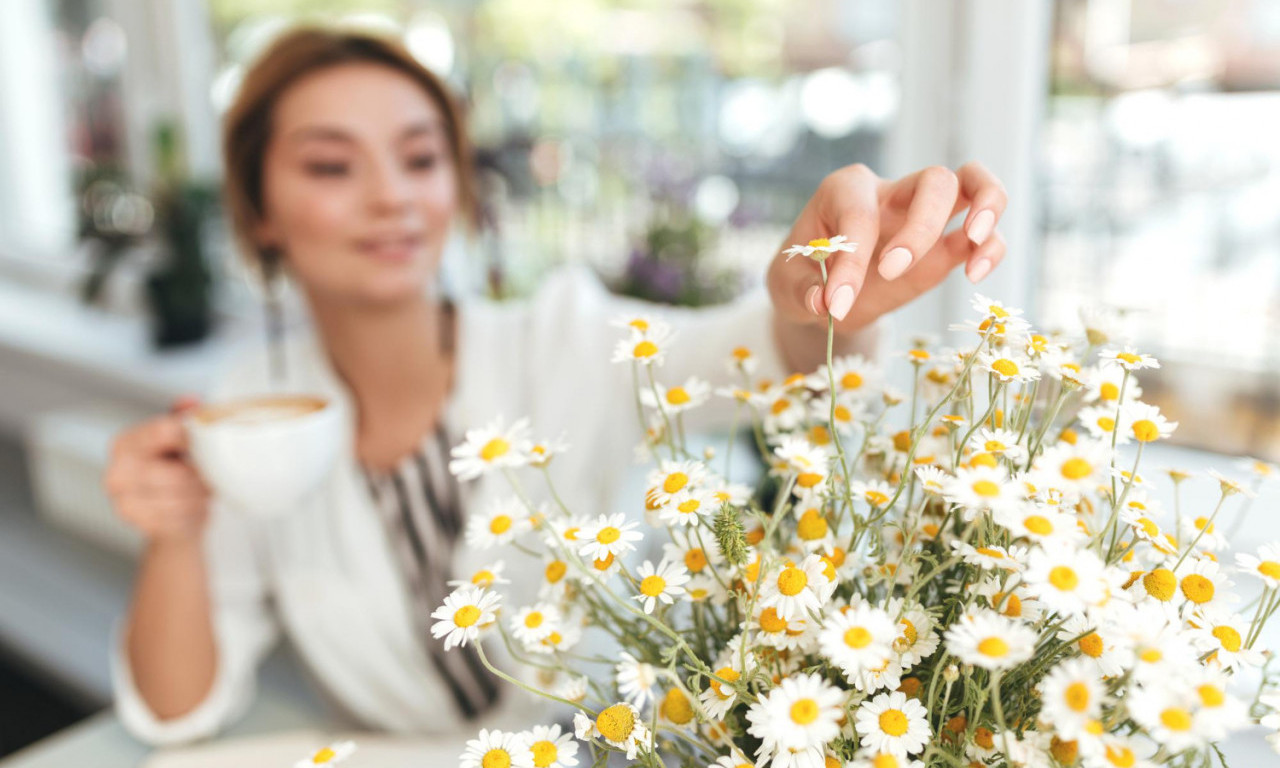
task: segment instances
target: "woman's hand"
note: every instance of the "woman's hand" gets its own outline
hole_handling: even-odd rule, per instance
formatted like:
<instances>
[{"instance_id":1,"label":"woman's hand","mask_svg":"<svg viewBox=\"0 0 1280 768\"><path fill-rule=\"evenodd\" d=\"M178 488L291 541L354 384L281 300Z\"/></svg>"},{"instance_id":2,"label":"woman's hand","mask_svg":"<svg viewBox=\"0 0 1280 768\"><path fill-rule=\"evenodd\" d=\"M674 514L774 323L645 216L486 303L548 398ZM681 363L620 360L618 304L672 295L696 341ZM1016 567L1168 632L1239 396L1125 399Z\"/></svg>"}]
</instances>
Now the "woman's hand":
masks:
<instances>
[{"instance_id":1,"label":"woman's hand","mask_svg":"<svg viewBox=\"0 0 1280 768\"><path fill-rule=\"evenodd\" d=\"M827 258L828 282L823 290L820 264L809 258L778 254L770 265L767 282L775 308L788 322L825 324L828 311L835 320L837 333L854 332L935 287L956 266L965 262L967 278L976 283L985 277L1005 256L1005 243L996 226L1008 202L1002 184L980 164L971 161L954 172L941 166L929 167L898 180L883 180L863 164L845 166L826 177L797 219L783 247L841 235L857 246L853 252L838 252ZM944 236L944 228L954 215L968 208L962 228Z\"/></svg>"},{"instance_id":2,"label":"woman's hand","mask_svg":"<svg viewBox=\"0 0 1280 768\"><path fill-rule=\"evenodd\" d=\"M208 516L209 490L189 460L186 433L178 414L196 404L191 400L180 400L174 407L174 413L146 421L122 433L114 443L109 466L104 477L104 484L118 516L142 532L148 541L199 540Z\"/></svg>"}]
</instances>

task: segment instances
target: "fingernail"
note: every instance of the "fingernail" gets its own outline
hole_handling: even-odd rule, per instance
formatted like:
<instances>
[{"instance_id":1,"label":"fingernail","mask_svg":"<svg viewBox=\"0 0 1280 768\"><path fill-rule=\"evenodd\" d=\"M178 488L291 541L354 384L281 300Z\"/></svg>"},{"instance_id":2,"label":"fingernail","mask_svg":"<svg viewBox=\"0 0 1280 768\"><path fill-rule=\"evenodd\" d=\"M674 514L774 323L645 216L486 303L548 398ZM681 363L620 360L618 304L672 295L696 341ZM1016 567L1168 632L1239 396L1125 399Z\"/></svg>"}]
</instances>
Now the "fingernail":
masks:
<instances>
[{"instance_id":1,"label":"fingernail","mask_svg":"<svg viewBox=\"0 0 1280 768\"><path fill-rule=\"evenodd\" d=\"M818 285L813 285L806 293L805 301L811 312L815 315L820 315L820 312L816 305L815 299L819 292L820 288Z\"/></svg>"},{"instance_id":2,"label":"fingernail","mask_svg":"<svg viewBox=\"0 0 1280 768\"><path fill-rule=\"evenodd\" d=\"M851 308L854 300L854 293L852 287L846 284L838 287L833 294L829 306L830 314L837 320L843 320Z\"/></svg>"},{"instance_id":3,"label":"fingernail","mask_svg":"<svg viewBox=\"0 0 1280 768\"><path fill-rule=\"evenodd\" d=\"M972 283L979 283L990 271L993 263L988 259L980 259L970 270L968 276Z\"/></svg>"},{"instance_id":4,"label":"fingernail","mask_svg":"<svg viewBox=\"0 0 1280 768\"><path fill-rule=\"evenodd\" d=\"M976 215L971 222L967 232L967 236L974 244L979 245L983 244L990 235L993 229L995 220L994 213L989 210L983 210Z\"/></svg>"},{"instance_id":5,"label":"fingernail","mask_svg":"<svg viewBox=\"0 0 1280 768\"><path fill-rule=\"evenodd\" d=\"M904 247L899 246L892 249L881 256L879 267L879 273L884 279L891 280L897 278L910 266L912 259L911 252Z\"/></svg>"}]
</instances>

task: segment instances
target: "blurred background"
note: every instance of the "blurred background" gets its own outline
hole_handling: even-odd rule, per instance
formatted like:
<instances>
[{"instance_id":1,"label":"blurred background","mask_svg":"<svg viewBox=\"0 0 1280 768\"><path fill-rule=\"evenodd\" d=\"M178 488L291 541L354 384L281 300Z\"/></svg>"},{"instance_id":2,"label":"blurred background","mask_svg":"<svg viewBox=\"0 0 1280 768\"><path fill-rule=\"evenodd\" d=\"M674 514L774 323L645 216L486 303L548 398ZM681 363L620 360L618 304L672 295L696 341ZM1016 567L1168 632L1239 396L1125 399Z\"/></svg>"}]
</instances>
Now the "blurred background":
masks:
<instances>
[{"instance_id":1,"label":"blurred background","mask_svg":"<svg viewBox=\"0 0 1280 768\"><path fill-rule=\"evenodd\" d=\"M0 756L85 718L122 754L133 748L101 708L110 700L105 651L111 621L124 607L137 540L113 520L98 485L111 437L121 426L166 407L176 394L200 391L234 347L262 339L262 296L231 248L219 202L218 123L246 65L279 30L300 20L340 21L400 34L412 52L452 84L467 106L481 174L485 226L480 238L453 246L447 262L456 288L506 298L526 295L546 272L565 262L589 262L617 292L688 306L724 302L756 284L793 219L825 173L857 161L892 177L929 165L981 160L1005 181L1012 202L1002 224L1011 255L979 289L1025 310L1040 326L1076 329L1079 309L1102 302L1124 308L1140 346L1164 365L1142 378L1146 397L1179 423L1174 458L1230 466L1224 455L1280 459L1280 3L1262 0L43 0L6 0L0 22ZM897 313L892 348L914 333L938 334L963 313L973 288L958 274L932 298ZM27 767L61 753L45 742L24 753Z\"/></svg>"}]
</instances>

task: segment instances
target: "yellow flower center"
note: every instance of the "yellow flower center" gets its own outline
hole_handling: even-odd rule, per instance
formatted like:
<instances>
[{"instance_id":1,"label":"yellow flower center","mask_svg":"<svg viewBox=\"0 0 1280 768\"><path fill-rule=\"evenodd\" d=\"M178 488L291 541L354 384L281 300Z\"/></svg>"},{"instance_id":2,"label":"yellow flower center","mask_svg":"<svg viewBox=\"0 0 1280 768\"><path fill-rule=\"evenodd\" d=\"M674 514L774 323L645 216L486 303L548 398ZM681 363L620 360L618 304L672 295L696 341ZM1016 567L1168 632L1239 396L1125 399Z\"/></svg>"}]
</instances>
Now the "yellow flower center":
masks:
<instances>
[{"instance_id":1,"label":"yellow flower center","mask_svg":"<svg viewBox=\"0 0 1280 768\"><path fill-rule=\"evenodd\" d=\"M1212 581L1199 574L1192 574L1182 579L1181 590L1184 596L1190 601L1197 604L1203 604L1212 600L1215 594L1215 587Z\"/></svg>"},{"instance_id":2,"label":"yellow flower center","mask_svg":"<svg viewBox=\"0 0 1280 768\"><path fill-rule=\"evenodd\" d=\"M730 667L723 667L715 671L716 677L721 679L730 683L735 682L739 679L740 675L737 671ZM725 700L731 697L735 693L731 690L726 692L723 687L723 683L718 679L710 679L710 686L721 700Z\"/></svg>"},{"instance_id":3,"label":"yellow flower center","mask_svg":"<svg viewBox=\"0 0 1280 768\"><path fill-rule=\"evenodd\" d=\"M864 497L871 506L881 506L885 504L889 501L889 497L885 494L879 491L873 490L868 490L864 493Z\"/></svg>"},{"instance_id":4,"label":"yellow flower center","mask_svg":"<svg viewBox=\"0 0 1280 768\"><path fill-rule=\"evenodd\" d=\"M844 389L857 389L864 385L864 379L859 373L850 371L844 374L840 380L840 386Z\"/></svg>"},{"instance_id":5,"label":"yellow flower center","mask_svg":"<svg viewBox=\"0 0 1280 768\"><path fill-rule=\"evenodd\" d=\"M1131 428L1135 439L1141 442L1150 442L1158 439L1160 435L1158 427L1153 421L1146 419L1142 419L1134 422Z\"/></svg>"},{"instance_id":6,"label":"yellow flower center","mask_svg":"<svg viewBox=\"0 0 1280 768\"><path fill-rule=\"evenodd\" d=\"M554 763L558 757L558 750L555 744L548 740L541 740L533 743L530 747L533 756L533 760L535 768L546 768Z\"/></svg>"},{"instance_id":7,"label":"yellow flower center","mask_svg":"<svg viewBox=\"0 0 1280 768\"><path fill-rule=\"evenodd\" d=\"M619 528L612 526L606 526L597 533L596 542L603 544L611 544L619 540L621 533Z\"/></svg>"},{"instance_id":8,"label":"yellow flower center","mask_svg":"<svg viewBox=\"0 0 1280 768\"><path fill-rule=\"evenodd\" d=\"M1036 535L1045 536L1053 533L1054 527L1049 519L1040 515L1031 515L1024 519L1023 523L1026 530Z\"/></svg>"},{"instance_id":9,"label":"yellow flower center","mask_svg":"<svg viewBox=\"0 0 1280 768\"><path fill-rule=\"evenodd\" d=\"M652 357L657 354L658 348L656 344L649 340L641 340L633 349L633 356L636 358L647 358Z\"/></svg>"},{"instance_id":10,"label":"yellow flower center","mask_svg":"<svg viewBox=\"0 0 1280 768\"><path fill-rule=\"evenodd\" d=\"M1130 748L1119 745L1107 745L1105 752L1106 760L1118 768L1132 768L1136 763L1136 756Z\"/></svg>"},{"instance_id":11,"label":"yellow flower center","mask_svg":"<svg viewBox=\"0 0 1280 768\"><path fill-rule=\"evenodd\" d=\"M1130 364L1136 364L1141 361L1141 357L1137 354L1126 352L1116 353L1117 359Z\"/></svg>"},{"instance_id":12,"label":"yellow flower center","mask_svg":"<svg viewBox=\"0 0 1280 768\"><path fill-rule=\"evenodd\" d=\"M819 473L808 472L798 474L796 484L804 488L811 488L822 482L823 476Z\"/></svg>"},{"instance_id":13,"label":"yellow flower center","mask_svg":"<svg viewBox=\"0 0 1280 768\"><path fill-rule=\"evenodd\" d=\"M1147 536L1153 539L1158 537L1160 532L1158 525L1148 518L1144 517L1140 517L1136 523Z\"/></svg>"},{"instance_id":14,"label":"yellow flower center","mask_svg":"<svg viewBox=\"0 0 1280 768\"><path fill-rule=\"evenodd\" d=\"M998 466L998 462L994 455L985 451L974 455L968 463L973 467L984 466L994 468Z\"/></svg>"},{"instance_id":15,"label":"yellow flower center","mask_svg":"<svg viewBox=\"0 0 1280 768\"><path fill-rule=\"evenodd\" d=\"M1104 653L1104 642L1095 631L1081 638L1078 642L1078 646L1083 654L1092 658L1098 658Z\"/></svg>"},{"instance_id":16,"label":"yellow flower center","mask_svg":"<svg viewBox=\"0 0 1280 768\"><path fill-rule=\"evenodd\" d=\"M692 706L688 698L678 688L672 688L666 694L660 708L661 715L671 722L678 725L685 725L693 719L694 713Z\"/></svg>"},{"instance_id":17,"label":"yellow flower center","mask_svg":"<svg viewBox=\"0 0 1280 768\"><path fill-rule=\"evenodd\" d=\"M486 443L482 448L479 455L485 462L491 462L508 453L510 446L508 442L501 438L493 438Z\"/></svg>"},{"instance_id":18,"label":"yellow flower center","mask_svg":"<svg viewBox=\"0 0 1280 768\"><path fill-rule=\"evenodd\" d=\"M899 623L903 626L903 630L899 639L908 649L918 641L918 633L914 624L910 620L903 618Z\"/></svg>"},{"instance_id":19,"label":"yellow flower center","mask_svg":"<svg viewBox=\"0 0 1280 768\"><path fill-rule=\"evenodd\" d=\"M663 483L663 489L666 493L671 494L675 493L685 487L688 482L688 476L682 472L673 472L666 477Z\"/></svg>"},{"instance_id":20,"label":"yellow flower center","mask_svg":"<svg viewBox=\"0 0 1280 768\"><path fill-rule=\"evenodd\" d=\"M853 627L845 631L842 639L849 648L860 649L870 645L873 640L872 634L865 627Z\"/></svg>"},{"instance_id":21,"label":"yellow flower center","mask_svg":"<svg viewBox=\"0 0 1280 768\"><path fill-rule=\"evenodd\" d=\"M750 358L752 353L749 348L740 346L731 351L734 359L741 362Z\"/></svg>"},{"instance_id":22,"label":"yellow flower center","mask_svg":"<svg viewBox=\"0 0 1280 768\"><path fill-rule=\"evenodd\" d=\"M662 577L655 575L645 577L641 582L640 590L643 595L650 597L656 597L662 594L666 587L666 582Z\"/></svg>"},{"instance_id":23,"label":"yellow flower center","mask_svg":"<svg viewBox=\"0 0 1280 768\"><path fill-rule=\"evenodd\" d=\"M1049 572L1049 581L1053 586L1061 591L1067 592L1075 590L1079 583L1079 578L1075 571L1069 567L1065 566L1056 566Z\"/></svg>"},{"instance_id":24,"label":"yellow flower center","mask_svg":"<svg viewBox=\"0 0 1280 768\"><path fill-rule=\"evenodd\" d=\"M548 583L556 584L567 574L567 565L564 561L556 560L548 564L545 570L545 577Z\"/></svg>"},{"instance_id":25,"label":"yellow flower center","mask_svg":"<svg viewBox=\"0 0 1280 768\"><path fill-rule=\"evenodd\" d=\"M1262 575L1268 578L1275 579L1280 579L1280 562L1272 561L1261 561L1257 567L1257 571Z\"/></svg>"},{"instance_id":26,"label":"yellow flower center","mask_svg":"<svg viewBox=\"0 0 1280 768\"><path fill-rule=\"evenodd\" d=\"M477 606L471 605L466 605L456 610L453 619L455 625L462 628L466 628L474 625L479 619L481 615L481 611Z\"/></svg>"},{"instance_id":27,"label":"yellow flower center","mask_svg":"<svg viewBox=\"0 0 1280 768\"><path fill-rule=\"evenodd\" d=\"M1018 365L1013 361L1006 358L1001 358L994 361L991 365L992 369L999 374L1008 377L1012 377L1017 375L1019 371Z\"/></svg>"},{"instance_id":28,"label":"yellow flower center","mask_svg":"<svg viewBox=\"0 0 1280 768\"><path fill-rule=\"evenodd\" d=\"M1119 389L1116 384L1109 382L1105 382L1101 385L1099 395L1101 400L1112 401L1118 399L1119 393Z\"/></svg>"},{"instance_id":29,"label":"yellow flower center","mask_svg":"<svg viewBox=\"0 0 1280 768\"><path fill-rule=\"evenodd\" d=\"M790 708L790 717L792 721L799 725L808 725L814 722L818 718L819 712L819 708L817 703L814 699L808 698L797 700Z\"/></svg>"},{"instance_id":30,"label":"yellow flower center","mask_svg":"<svg viewBox=\"0 0 1280 768\"><path fill-rule=\"evenodd\" d=\"M1066 460L1061 466L1060 471L1063 477L1070 480L1079 480L1087 477L1092 474L1093 468L1091 464L1083 458L1077 457L1073 457Z\"/></svg>"},{"instance_id":31,"label":"yellow flower center","mask_svg":"<svg viewBox=\"0 0 1280 768\"><path fill-rule=\"evenodd\" d=\"M313 764L324 764L329 762L337 755L330 747L325 747L316 752L312 759Z\"/></svg>"},{"instance_id":32,"label":"yellow flower center","mask_svg":"<svg viewBox=\"0 0 1280 768\"><path fill-rule=\"evenodd\" d=\"M828 533L829 527L827 522L816 509L810 508L803 513L797 525L797 532L801 539L809 542L823 538Z\"/></svg>"},{"instance_id":33,"label":"yellow flower center","mask_svg":"<svg viewBox=\"0 0 1280 768\"><path fill-rule=\"evenodd\" d=\"M989 453L999 453L1007 450L1007 446L1003 442L996 440L988 440L984 442L984 450Z\"/></svg>"},{"instance_id":34,"label":"yellow flower center","mask_svg":"<svg viewBox=\"0 0 1280 768\"><path fill-rule=\"evenodd\" d=\"M1172 731L1184 732L1190 730L1192 723L1192 719L1190 714L1187 710L1176 707L1170 707L1161 712L1160 719L1163 725Z\"/></svg>"},{"instance_id":35,"label":"yellow flower center","mask_svg":"<svg viewBox=\"0 0 1280 768\"><path fill-rule=\"evenodd\" d=\"M1143 662L1150 664L1154 664L1160 662L1163 658L1163 653L1157 648L1143 648L1138 655Z\"/></svg>"},{"instance_id":36,"label":"yellow flower center","mask_svg":"<svg viewBox=\"0 0 1280 768\"><path fill-rule=\"evenodd\" d=\"M1167 602L1173 597L1177 583L1176 577L1169 569L1157 568L1144 576L1142 580L1146 592L1155 599L1162 602Z\"/></svg>"},{"instance_id":37,"label":"yellow flower center","mask_svg":"<svg viewBox=\"0 0 1280 768\"><path fill-rule=\"evenodd\" d=\"M909 726L909 722L903 711L896 709L888 709L879 716L879 726L882 731L887 734L894 737L901 736L907 732Z\"/></svg>"},{"instance_id":38,"label":"yellow flower center","mask_svg":"<svg viewBox=\"0 0 1280 768\"><path fill-rule=\"evenodd\" d=\"M512 518L504 514L499 514L492 518L490 522L489 528L491 532L496 535L500 535L508 531L512 525Z\"/></svg>"},{"instance_id":39,"label":"yellow flower center","mask_svg":"<svg viewBox=\"0 0 1280 768\"><path fill-rule=\"evenodd\" d=\"M524 618L524 625L530 629L537 629L543 622L544 618L541 612L536 611L532 611Z\"/></svg>"},{"instance_id":40,"label":"yellow flower center","mask_svg":"<svg viewBox=\"0 0 1280 768\"><path fill-rule=\"evenodd\" d=\"M988 657L995 658L1001 658L1007 655L1010 649L1006 641L1000 637L992 636L984 639L978 643L977 648L978 652Z\"/></svg>"},{"instance_id":41,"label":"yellow flower center","mask_svg":"<svg viewBox=\"0 0 1280 768\"><path fill-rule=\"evenodd\" d=\"M808 241L808 246L814 248L825 248L830 247L831 244L829 238L819 238Z\"/></svg>"},{"instance_id":42,"label":"yellow flower center","mask_svg":"<svg viewBox=\"0 0 1280 768\"><path fill-rule=\"evenodd\" d=\"M483 569L476 572L471 579L472 584L483 586L491 586L497 577L491 570Z\"/></svg>"},{"instance_id":43,"label":"yellow flower center","mask_svg":"<svg viewBox=\"0 0 1280 768\"><path fill-rule=\"evenodd\" d=\"M682 405L691 401L691 397L683 387L673 387L666 392L666 399L670 405Z\"/></svg>"},{"instance_id":44,"label":"yellow flower center","mask_svg":"<svg viewBox=\"0 0 1280 768\"><path fill-rule=\"evenodd\" d=\"M901 764L897 758L892 753L880 753L873 758L871 762L872 768L900 768Z\"/></svg>"},{"instance_id":45,"label":"yellow flower center","mask_svg":"<svg viewBox=\"0 0 1280 768\"><path fill-rule=\"evenodd\" d=\"M1222 625L1214 628L1212 631L1213 636L1220 642L1222 648L1230 652L1238 652L1242 646L1242 639L1238 631L1232 627L1227 625Z\"/></svg>"},{"instance_id":46,"label":"yellow flower center","mask_svg":"<svg viewBox=\"0 0 1280 768\"><path fill-rule=\"evenodd\" d=\"M759 619L759 623L762 630L767 633L774 634L784 631L787 627L787 622L779 617L775 609L770 607L763 610Z\"/></svg>"},{"instance_id":47,"label":"yellow flower center","mask_svg":"<svg viewBox=\"0 0 1280 768\"><path fill-rule=\"evenodd\" d=\"M778 575L777 584L779 590L783 595L791 597L797 595L807 586L808 578L805 572L793 566L788 566Z\"/></svg>"},{"instance_id":48,"label":"yellow flower center","mask_svg":"<svg viewBox=\"0 0 1280 768\"><path fill-rule=\"evenodd\" d=\"M1109 416L1100 416L1096 421L1096 425L1105 432L1110 432L1114 430L1115 426L1115 419Z\"/></svg>"},{"instance_id":49,"label":"yellow flower center","mask_svg":"<svg viewBox=\"0 0 1280 768\"><path fill-rule=\"evenodd\" d=\"M780 398L774 402L771 407L771 411L773 415L779 415L790 406L790 401L785 398Z\"/></svg>"},{"instance_id":50,"label":"yellow flower center","mask_svg":"<svg viewBox=\"0 0 1280 768\"><path fill-rule=\"evenodd\" d=\"M684 514L690 514L696 512L700 507L700 501L697 499L689 499L680 503L677 507L678 511Z\"/></svg>"},{"instance_id":51,"label":"yellow flower center","mask_svg":"<svg viewBox=\"0 0 1280 768\"><path fill-rule=\"evenodd\" d=\"M1053 736L1050 746L1050 753L1061 765L1073 765L1077 761L1079 752L1077 740L1064 741Z\"/></svg>"},{"instance_id":52,"label":"yellow flower center","mask_svg":"<svg viewBox=\"0 0 1280 768\"><path fill-rule=\"evenodd\" d=\"M1004 554L998 550L987 547L979 547L974 549L975 551L985 556L1002 560L1004 559Z\"/></svg>"},{"instance_id":53,"label":"yellow flower center","mask_svg":"<svg viewBox=\"0 0 1280 768\"><path fill-rule=\"evenodd\" d=\"M596 720L596 726L605 739L616 744L623 742L632 734L635 724L635 715L629 707L623 704L615 704L601 711Z\"/></svg>"},{"instance_id":54,"label":"yellow flower center","mask_svg":"<svg viewBox=\"0 0 1280 768\"><path fill-rule=\"evenodd\" d=\"M1068 707L1077 712L1083 712L1087 710L1089 706L1091 698L1088 686L1081 682L1073 682L1067 686L1064 695L1065 701Z\"/></svg>"},{"instance_id":55,"label":"yellow flower center","mask_svg":"<svg viewBox=\"0 0 1280 768\"><path fill-rule=\"evenodd\" d=\"M978 480L972 484L972 490L981 497L997 497L1000 493L1000 488L998 484L989 480Z\"/></svg>"},{"instance_id":56,"label":"yellow flower center","mask_svg":"<svg viewBox=\"0 0 1280 768\"><path fill-rule=\"evenodd\" d=\"M974 738L974 742L983 749L989 750L994 748L994 733L985 727L978 727L975 731Z\"/></svg>"},{"instance_id":57,"label":"yellow flower center","mask_svg":"<svg viewBox=\"0 0 1280 768\"><path fill-rule=\"evenodd\" d=\"M692 548L685 553L684 562L688 570L693 573L700 573L708 564L708 560L704 551L700 548Z\"/></svg>"},{"instance_id":58,"label":"yellow flower center","mask_svg":"<svg viewBox=\"0 0 1280 768\"><path fill-rule=\"evenodd\" d=\"M1198 687L1197 692L1204 707L1214 708L1222 706L1225 702L1225 693L1219 688L1210 684L1203 684Z\"/></svg>"},{"instance_id":59,"label":"yellow flower center","mask_svg":"<svg viewBox=\"0 0 1280 768\"><path fill-rule=\"evenodd\" d=\"M510 768L512 761L510 755L505 749L495 748L486 752L482 758L481 763L482 768Z\"/></svg>"},{"instance_id":60,"label":"yellow flower center","mask_svg":"<svg viewBox=\"0 0 1280 768\"><path fill-rule=\"evenodd\" d=\"M593 561L593 567L598 571L602 572L607 570L611 567L615 560L614 554L610 553L606 555L606 557L597 559Z\"/></svg>"}]
</instances>

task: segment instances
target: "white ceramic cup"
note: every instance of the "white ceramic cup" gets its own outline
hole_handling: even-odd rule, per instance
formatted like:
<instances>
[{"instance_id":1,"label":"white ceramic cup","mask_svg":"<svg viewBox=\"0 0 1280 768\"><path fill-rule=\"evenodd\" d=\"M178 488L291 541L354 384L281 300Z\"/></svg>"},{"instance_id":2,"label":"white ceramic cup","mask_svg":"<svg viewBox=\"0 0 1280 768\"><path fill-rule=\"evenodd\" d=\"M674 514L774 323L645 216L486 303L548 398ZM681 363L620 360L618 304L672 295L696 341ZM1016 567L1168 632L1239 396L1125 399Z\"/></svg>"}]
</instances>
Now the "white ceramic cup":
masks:
<instances>
[{"instance_id":1,"label":"white ceramic cup","mask_svg":"<svg viewBox=\"0 0 1280 768\"><path fill-rule=\"evenodd\" d=\"M337 407L327 398L309 395L265 395L198 407L187 413L185 420L191 454L200 472L217 496L250 513L276 515L297 508L318 490L338 459L342 436L342 421Z\"/></svg>"}]
</instances>

